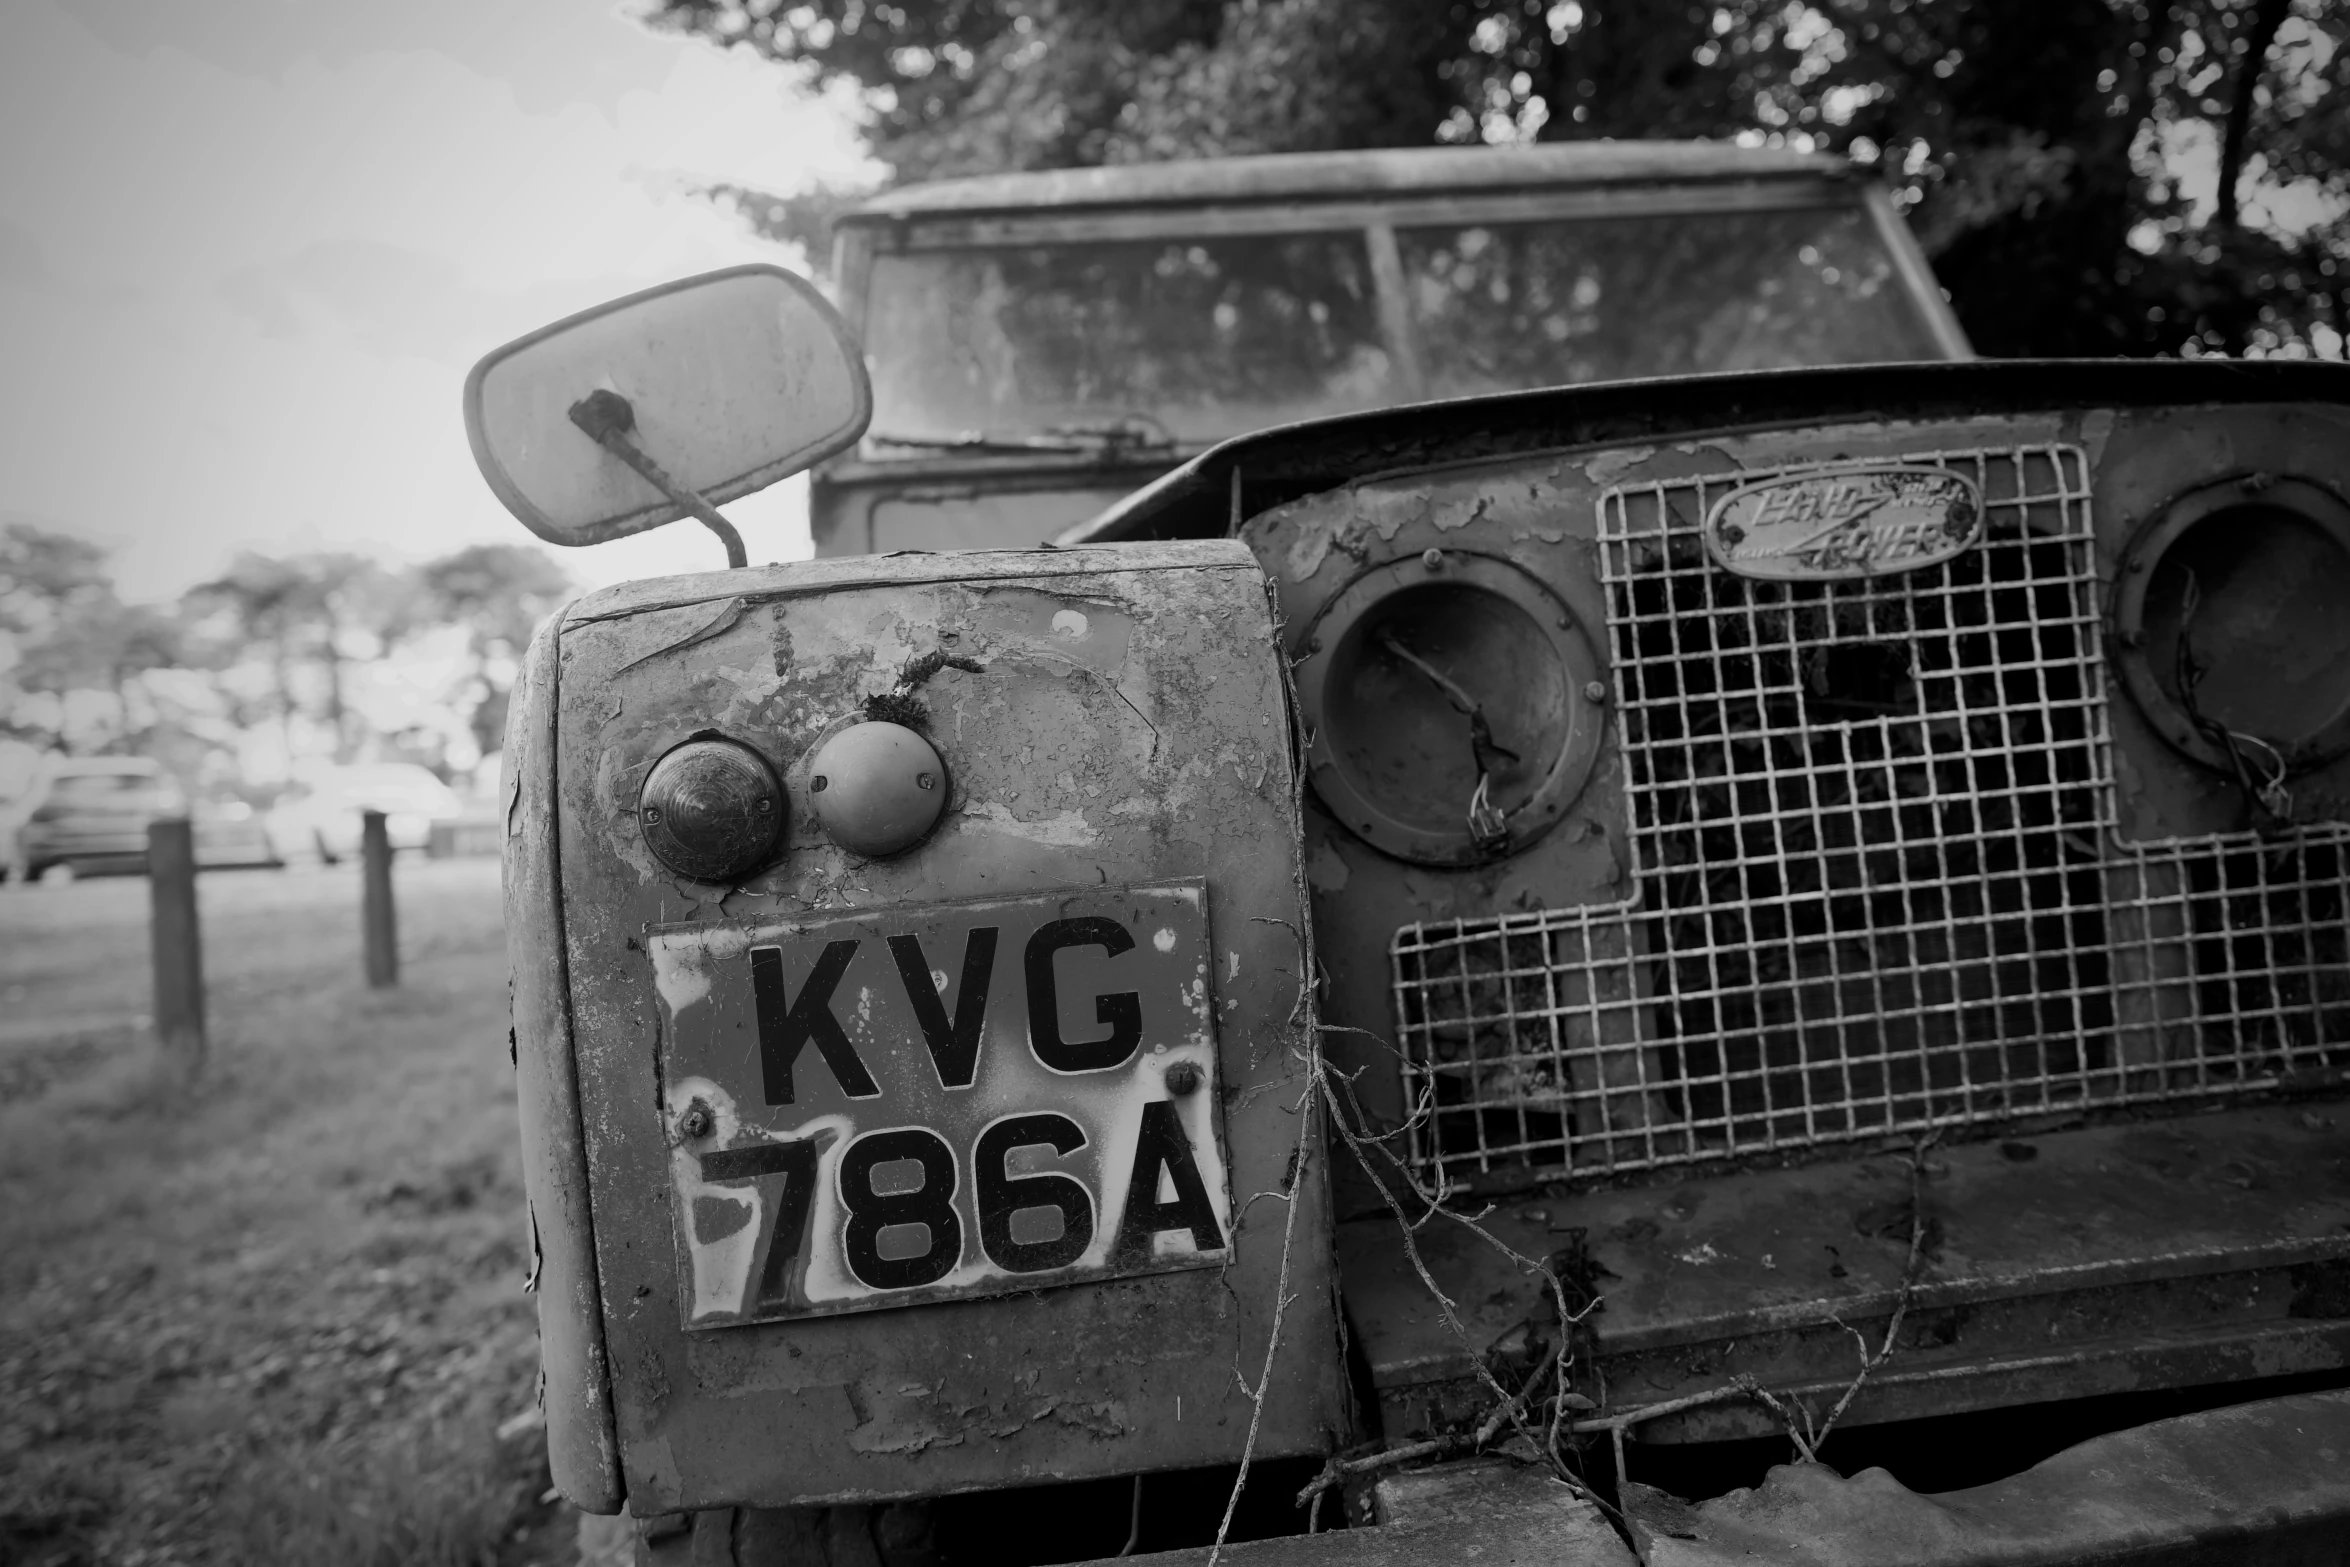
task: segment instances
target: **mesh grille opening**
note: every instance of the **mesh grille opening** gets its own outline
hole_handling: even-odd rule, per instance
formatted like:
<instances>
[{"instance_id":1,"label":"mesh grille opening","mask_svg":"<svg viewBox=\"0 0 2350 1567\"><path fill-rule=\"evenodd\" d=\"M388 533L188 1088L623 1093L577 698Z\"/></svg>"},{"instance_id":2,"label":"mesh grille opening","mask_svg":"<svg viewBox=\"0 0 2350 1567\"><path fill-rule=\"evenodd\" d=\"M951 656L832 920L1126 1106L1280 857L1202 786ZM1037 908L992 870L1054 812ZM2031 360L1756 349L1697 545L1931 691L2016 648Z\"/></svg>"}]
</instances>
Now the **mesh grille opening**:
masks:
<instances>
[{"instance_id":1,"label":"mesh grille opening","mask_svg":"<svg viewBox=\"0 0 2350 1567\"><path fill-rule=\"evenodd\" d=\"M1987 505L1985 542L1957 560L1903 576L1821 585L1748 581L1710 566L1697 528L1726 481L1625 488L1602 498L1600 532L1630 825L1630 896L1620 904L1405 927L1391 953L1414 1160L1432 1177L1455 1180L1512 1168L1600 1172L1757 1153L2085 1104L2207 1095L2350 1062L2350 998L2341 829L2130 845L2117 839L2084 455L2068 446L1928 454L1977 481Z\"/></svg>"}]
</instances>

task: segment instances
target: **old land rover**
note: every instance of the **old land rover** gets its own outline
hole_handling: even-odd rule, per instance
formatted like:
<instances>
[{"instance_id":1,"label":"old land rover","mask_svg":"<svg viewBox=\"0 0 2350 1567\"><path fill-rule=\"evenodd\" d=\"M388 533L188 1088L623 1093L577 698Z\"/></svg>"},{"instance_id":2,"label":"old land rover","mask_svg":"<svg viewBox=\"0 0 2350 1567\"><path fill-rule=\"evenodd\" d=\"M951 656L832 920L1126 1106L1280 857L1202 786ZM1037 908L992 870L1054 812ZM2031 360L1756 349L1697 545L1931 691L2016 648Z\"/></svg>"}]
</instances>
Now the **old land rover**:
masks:
<instances>
[{"instance_id":1,"label":"old land rover","mask_svg":"<svg viewBox=\"0 0 2350 1567\"><path fill-rule=\"evenodd\" d=\"M581 544L688 516L815 463L816 562L631 583L575 602L536 639L508 736L508 922L554 1473L582 1507L635 1513L645 1560L1066 1559L1050 1507L961 1541L889 1502L1304 1458L1303 1526L1374 1525L1308 1551L1371 1560L2336 1560L2350 1509L2350 1115L2350 865L2350 376L2328 365L1957 364L1964 347L1882 199L1813 165L1626 147L1594 189L1511 182L1499 155L1412 155L1312 162L1146 171L1160 202L1089 171L1026 211L997 183L886 199L845 227L839 278L857 338L788 273L741 268L594 310L490 355L467 386L468 424L492 487L542 537Z\"/></svg>"}]
</instances>

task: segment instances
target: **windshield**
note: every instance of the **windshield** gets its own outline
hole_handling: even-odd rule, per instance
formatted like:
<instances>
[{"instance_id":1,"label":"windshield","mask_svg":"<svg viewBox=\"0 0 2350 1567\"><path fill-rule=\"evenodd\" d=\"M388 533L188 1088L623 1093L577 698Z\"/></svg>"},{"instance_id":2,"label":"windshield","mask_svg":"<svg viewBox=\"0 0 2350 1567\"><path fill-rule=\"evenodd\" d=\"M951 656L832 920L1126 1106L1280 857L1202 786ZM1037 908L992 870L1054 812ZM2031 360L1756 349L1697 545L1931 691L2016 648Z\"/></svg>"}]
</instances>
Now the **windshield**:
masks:
<instances>
[{"instance_id":1,"label":"windshield","mask_svg":"<svg viewBox=\"0 0 2350 1567\"><path fill-rule=\"evenodd\" d=\"M868 447L875 456L919 455L919 449L891 448L890 435L929 446L1028 436L1084 452L1105 442L1200 442L1294 418L1364 409L1397 401L1364 239L1358 231L1291 236L1244 236L885 254L875 258L865 321L876 405Z\"/></svg>"},{"instance_id":2,"label":"windshield","mask_svg":"<svg viewBox=\"0 0 2350 1567\"><path fill-rule=\"evenodd\" d=\"M1396 212L1402 295L1387 313L1411 338L1400 346L1387 335L1366 234L1356 230L915 250L874 256L864 317L876 406L865 455L908 459L941 451L1114 453L1204 443L1280 423L1425 399L1637 376L1943 357L1864 210L1846 206L1417 226Z\"/></svg>"},{"instance_id":3,"label":"windshield","mask_svg":"<svg viewBox=\"0 0 2350 1567\"><path fill-rule=\"evenodd\" d=\"M1862 210L1849 208L1686 214L1399 230L1398 242L1429 397L1446 397L1629 377L1937 358L1942 352L1900 285L1893 263Z\"/></svg>"}]
</instances>

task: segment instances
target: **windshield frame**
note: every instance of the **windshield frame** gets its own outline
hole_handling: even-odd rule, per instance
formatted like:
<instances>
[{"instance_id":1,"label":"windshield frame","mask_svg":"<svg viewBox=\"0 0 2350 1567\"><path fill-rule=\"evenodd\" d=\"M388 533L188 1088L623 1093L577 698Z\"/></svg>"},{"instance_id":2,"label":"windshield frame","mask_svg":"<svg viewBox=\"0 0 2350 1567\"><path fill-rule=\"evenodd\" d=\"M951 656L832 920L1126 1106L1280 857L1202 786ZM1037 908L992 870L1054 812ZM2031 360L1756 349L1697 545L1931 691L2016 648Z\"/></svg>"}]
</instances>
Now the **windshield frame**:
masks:
<instances>
[{"instance_id":1,"label":"windshield frame","mask_svg":"<svg viewBox=\"0 0 2350 1567\"><path fill-rule=\"evenodd\" d=\"M1390 356L1400 406L1431 397L1418 325L1409 304L1398 230L1760 212L1865 212L1870 237L1887 253L1905 310L1946 361L1972 359L1972 352L1916 241L1881 185L1861 179L1783 174L1772 176L1538 188L1087 208L848 216L836 234L835 270L850 327L865 340L874 259L882 255L1179 239L1354 232L1366 239L1382 343ZM923 470L933 463L1097 467L1105 455L1046 450L1024 442L1034 431L971 431L978 439L965 449L912 452L866 442L826 465L826 473L843 478ZM1208 448L1212 441L1186 440L1152 451L1172 464Z\"/></svg>"}]
</instances>

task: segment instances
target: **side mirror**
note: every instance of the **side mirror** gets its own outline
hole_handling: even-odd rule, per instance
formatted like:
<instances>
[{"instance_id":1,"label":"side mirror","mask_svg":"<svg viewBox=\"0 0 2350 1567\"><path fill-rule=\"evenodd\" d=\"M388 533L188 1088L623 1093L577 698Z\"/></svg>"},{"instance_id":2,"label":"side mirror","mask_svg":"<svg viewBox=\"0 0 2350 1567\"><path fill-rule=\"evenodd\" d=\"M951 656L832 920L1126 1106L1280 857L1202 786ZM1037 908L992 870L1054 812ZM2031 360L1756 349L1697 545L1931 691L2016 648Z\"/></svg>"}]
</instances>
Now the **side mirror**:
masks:
<instances>
[{"instance_id":1,"label":"side mirror","mask_svg":"<svg viewBox=\"0 0 2350 1567\"><path fill-rule=\"evenodd\" d=\"M475 365L463 389L466 426L475 459L493 492L534 534L556 545L582 546L627 536L694 514L727 539L733 564L742 564L740 542L712 507L785 478L856 442L871 418L870 382L846 325L808 281L775 266L749 265L684 279L590 309L498 348Z\"/></svg>"}]
</instances>

